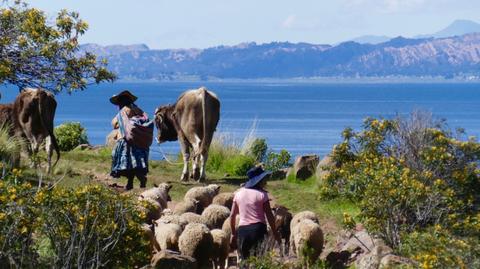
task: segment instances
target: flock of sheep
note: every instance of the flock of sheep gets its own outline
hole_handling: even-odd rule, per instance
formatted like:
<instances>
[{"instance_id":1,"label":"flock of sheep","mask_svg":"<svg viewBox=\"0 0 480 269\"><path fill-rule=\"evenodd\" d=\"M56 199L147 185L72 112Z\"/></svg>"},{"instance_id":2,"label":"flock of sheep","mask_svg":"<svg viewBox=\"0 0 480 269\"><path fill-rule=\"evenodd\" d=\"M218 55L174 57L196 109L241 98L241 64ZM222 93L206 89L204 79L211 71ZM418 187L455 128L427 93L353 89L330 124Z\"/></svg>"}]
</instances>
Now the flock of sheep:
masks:
<instances>
[{"instance_id":1,"label":"flock of sheep","mask_svg":"<svg viewBox=\"0 0 480 269\"><path fill-rule=\"evenodd\" d=\"M172 186L165 182L140 194L139 200L150 205L142 208L146 211L148 222L142 226L150 242L152 253L164 250L178 251L180 254L194 258L200 267L213 264L213 268L225 268L230 250L230 241L231 233L229 216L234 194L229 192L219 193L220 186L215 184L202 187L194 187L187 191L183 201L176 203L174 210L167 208L167 203L170 199L169 192ZM310 262L314 262L319 256L323 248L324 239L317 215L310 211L304 211L293 216L284 206L272 205L272 209L275 217L275 225L281 236L282 240L280 251L282 255L292 252L297 256L307 252L307 257Z\"/></svg>"}]
</instances>

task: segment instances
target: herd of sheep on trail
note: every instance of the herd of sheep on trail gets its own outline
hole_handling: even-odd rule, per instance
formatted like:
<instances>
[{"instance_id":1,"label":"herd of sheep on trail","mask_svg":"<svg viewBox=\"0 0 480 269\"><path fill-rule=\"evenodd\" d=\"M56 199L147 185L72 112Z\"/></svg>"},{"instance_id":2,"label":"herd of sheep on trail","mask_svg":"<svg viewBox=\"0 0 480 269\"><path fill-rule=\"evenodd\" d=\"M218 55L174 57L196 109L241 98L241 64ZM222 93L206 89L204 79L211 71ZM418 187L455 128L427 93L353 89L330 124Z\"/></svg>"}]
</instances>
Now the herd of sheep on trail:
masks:
<instances>
[{"instance_id":1,"label":"herd of sheep on trail","mask_svg":"<svg viewBox=\"0 0 480 269\"><path fill-rule=\"evenodd\" d=\"M183 200L176 203L173 209L167 206L170 199L169 192L173 185L162 183L139 194L139 200L151 205L144 208L148 221L142 226L150 242L152 254L162 251L173 251L195 259L197 265L201 268L207 267L213 264L213 268L228 268L228 258L230 251L230 240L231 236L230 221L230 209L233 203L234 193L229 192L219 193L220 186L215 184L201 187L194 187L187 191ZM315 213L308 211L304 211L292 216L286 207L272 203L272 208L275 218L275 226L281 236L282 242L280 249L280 255L288 255L289 251L298 256L306 252L310 262L317 260L322 250L324 241L323 234L319 224L319 220ZM266 251L272 250L273 245L266 247ZM269 238L264 242L273 242ZM305 252L306 247L310 250ZM268 236L271 237L271 230Z\"/></svg>"}]
</instances>

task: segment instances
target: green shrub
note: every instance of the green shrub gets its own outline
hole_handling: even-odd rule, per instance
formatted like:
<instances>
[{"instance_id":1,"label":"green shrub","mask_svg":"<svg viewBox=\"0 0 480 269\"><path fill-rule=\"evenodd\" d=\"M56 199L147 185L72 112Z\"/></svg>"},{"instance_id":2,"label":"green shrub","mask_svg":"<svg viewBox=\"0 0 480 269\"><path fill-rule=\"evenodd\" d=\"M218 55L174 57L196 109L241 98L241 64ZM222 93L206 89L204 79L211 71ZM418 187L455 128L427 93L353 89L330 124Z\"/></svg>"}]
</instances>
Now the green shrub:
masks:
<instances>
[{"instance_id":1,"label":"green shrub","mask_svg":"<svg viewBox=\"0 0 480 269\"><path fill-rule=\"evenodd\" d=\"M88 144L88 138L87 140L86 130L82 127L80 123L76 122L68 122L63 124L62 124L55 128L54 133L58 143L60 150L64 151L68 151L72 150L81 144Z\"/></svg>"},{"instance_id":2,"label":"green shrub","mask_svg":"<svg viewBox=\"0 0 480 269\"><path fill-rule=\"evenodd\" d=\"M231 175L238 176L245 176L248 170L254 166L255 164L255 160L254 158L250 156L240 155L236 155L224 160L223 165L223 170Z\"/></svg>"},{"instance_id":3,"label":"green shrub","mask_svg":"<svg viewBox=\"0 0 480 269\"><path fill-rule=\"evenodd\" d=\"M248 154L252 156L255 160L255 162L259 163L264 161L265 160L268 147L265 139L263 138L255 138L249 147Z\"/></svg>"},{"instance_id":4,"label":"green shrub","mask_svg":"<svg viewBox=\"0 0 480 269\"><path fill-rule=\"evenodd\" d=\"M447 129L443 123L434 123L426 114L415 113L408 119L381 120L370 118L365 121L363 131L355 132L348 128L343 132L344 142L334 148L332 158L340 166L331 168L329 176L322 182L321 195L325 197L343 196L351 199L359 204L361 209L360 217L366 228L372 233L381 237L390 245L396 248L401 247L404 235L436 225L440 225L456 236L480 236L479 222L480 190L478 164L480 160L480 144L472 139L463 140L459 138L463 134L455 134Z\"/></svg>"},{"instance_id":5,"label":"green shrub","mask_svg":"<svg viewBox=\"0 0 480 269\"><path fill-rule=\"evenodd\" d=\"M278 153L273 152L269 152L266 158L265 166L266 170L275 171L276 171L283 168L288 167L291 156L290 154L287 150L283 149Z\"/></svg>"},{"instance_id":6,"label":"green shrub","mask_svg":"<svg viewBox=\"0 0 480 269\"><path fill-rule=\"evenodd\" d=\"M452 234L438 225L423 232L415 232L405 235L405 239L399 252L404 256L417 260L421 268L480 268L480 240L476 237L459 237Z\"/></svg>"},{"instance_id":7,"label":"green shrub","mask_svg":"<svg viewBox=\"0 0 480 269\"><path fill-rule=\"evenodd\" d=\"M111 268L134 268L148 263L149 255L148 245L143 236L141 225L146 219L145 213L138 210L138 205L132 197L125 195L121 195L101 185L89 185L76 189L56 187L52 189L35 189L29 184L14 184L4 181L0 181L0 262L8 261L7 267L20 268L30 268L34 267L47 268L70 268L78 266L92 268L104 267Z\"/></svg>"}]
</instances>

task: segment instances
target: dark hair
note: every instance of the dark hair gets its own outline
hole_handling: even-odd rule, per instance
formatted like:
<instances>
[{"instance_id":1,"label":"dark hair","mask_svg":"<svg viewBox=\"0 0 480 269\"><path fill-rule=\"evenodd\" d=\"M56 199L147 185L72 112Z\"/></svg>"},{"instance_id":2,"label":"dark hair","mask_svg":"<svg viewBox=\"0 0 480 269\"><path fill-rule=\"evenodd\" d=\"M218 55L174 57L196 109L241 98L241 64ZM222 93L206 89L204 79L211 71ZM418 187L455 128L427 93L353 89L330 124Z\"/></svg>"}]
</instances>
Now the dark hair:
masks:
<instances>
[{"instance_id":1,"label":"dark hair","mask_svg":"<svg viewBox=\"0 0 480 269\"><path fill-rule=\"evenodd\" d=\"M121 95L123 96L119 96L118 101L118 106L121 108L125 107L123 106L128 106L133 103L129 97Z\"/></svg>"}]
</instances>

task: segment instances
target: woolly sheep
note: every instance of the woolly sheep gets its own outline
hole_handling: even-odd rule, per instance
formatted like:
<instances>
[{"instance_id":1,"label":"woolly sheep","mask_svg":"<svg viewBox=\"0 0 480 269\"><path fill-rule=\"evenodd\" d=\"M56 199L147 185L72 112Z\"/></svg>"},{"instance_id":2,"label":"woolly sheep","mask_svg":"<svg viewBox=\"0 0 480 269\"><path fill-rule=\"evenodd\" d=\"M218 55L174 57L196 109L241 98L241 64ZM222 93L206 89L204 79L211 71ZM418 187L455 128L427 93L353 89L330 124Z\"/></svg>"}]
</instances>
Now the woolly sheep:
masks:
<instances>
[{"instance_id":1,"label":"woolly sheep","mask_svg":"<svg viewBox=\"0 0 480 269\"><path fill-rule=\"evenodd\" d=\"M290 225L290 230L293 231L293 227L297 224L302 220L305 219L309 219L318 224L319 222L317 215L314 212L310 211L304 211L297 213L292 219Z\"/></svg>"},{"instance_id":2,"label":"woolly sheep","mask_svg":"<svg viewBox=\"0 0 480 269\"><path fill-rule=\"evenodd\" d=\"M183 256L184 255L192 257L196 259L200 267L209 265L209 260L212 256L213 248L213 239L211 234L209 230L206 225L198 223L189 223L185 228L179 239L179 250Z\"/></svg>"},{"instance_id":3,"label":"woolly sheep","mask_svg":"<svg viewBox=\"0 0 480 269\"><path fill-rule=\"evenodd\" d=\"M182 228L178 224L172 223L156 223L155 228L155 238L157 243L160 248L158 251L167 249L172 250L178 250L178 246L179 238L182 232Z\"/></svg>"},{"instance_id":4,"label":"woolly sheep","mask_svg":"<svg viewBox=\"0 0 480 269\"><path fill-rule=\"evenodd\" d=\"M230 192L223 192L225 193L220 193L216 195L213 199L212 204L215 204L224 206L230 209L232 208L233 201L234 197L234 193Z\"/></svg>"},{"instance_id":5,"label":"woolly sheep","mask_svg":"<svg viewBox=\"0 0 480 269\"><path fill-rule=\"evenodd\" d=\"M169 192L172 187L173 186L167 183L161 183L161 184L143 192L139 195L139 200L146 199L151 199L157 201L162 206L162 210L168 207L167 204L168 201L171 201L171 197L169 196Z\"/></svg>"},{"instance_id":6,"label":"woolly sheep","mask_svg":"<svg viewBox=\"0 0 480 269\"><path fill-rule=\"evenodd\" d=\"M199 208L197 213L199 213L199 214L207 207L211 204L213 199L218 193L220 189L220 186L216 184L210 184L210 185L203 187L194 187L187 191L185 195L184 200L193 199L199 201Z\"/></svg>"},{"instance_id":7,"label":"woolly sheep","mask_svg":"<svg viewBox=\"0 0 480 269\"><path fill-rule=\"evenodd\" d=\"M224 222L222 226L222 229L228 236L229 239L231 236L231 230L230 217L228 217ZM236 228L238 228L239 224L239 215L237 215L236 218Z\"/></svg>"},{"instance_id":8,"label":"woolly sheep","mask_svg":"<svg viewBox=\"0 0 480 269\"><path fill-rule=\"evenodd\" d=\"M146 220L147 224L150 224L162 216L162 212L163 208L160 203L153 199L147 198L142 198L139 202L137 207L139 211L144 212L145 212L146 216Z\"/></svg>"},{"instance_id":9,"label":"woolly sheep","mask_svg":"<svg viewBox=\"0 0 480 269\"><path fill-rule=\"evenodd\" d=\"M194 199L185 199L185 200L180 202L175 205L174 214L180 215L184 213L189 212L197 213L198 212L197 208L198 210L199 201Z\"/></svg>"},{"instance_id":10,"label":"woolly sheep","mask_svg":"<svg viewBox=\"0 0 480 269\"><path fill-rule=\"evenodd\" d=\"M223 230L218 229L214 229L210 231L213 239L213 253L212 257L211 257L214 264L214 268L217 269L224 269L225 267L229 252L229 248L230 238Z\"/></svg>"},{"instance_id":11,"label":"woolly sheep","mask_svg":"<svg viewBox=\"0 0 480 269\"><path fill-rule=\"evenodd\" d=\"M211 204L203 211L202 215L201 215L204 220L204 222L207 226L208 228L213 229L220 229L222 226L224 222L230 215L230 210L224 206Z\"/></svg>"},{"instance_id":12,"label":"woolly sheep","mask_svg":"<svg viewBox=\"0 0 480 269\"><path fill-rule=\"evenodd\" d=\"M155 221L155 224L158 225L162 223L165 224L173 223L179 225L182 229L183 230L188 223L179 216L177 215L164 215L159 219Z\"/></svg>"},{"instance_id":13,"label":"woolly sheep","mask_svg":"<svg viewBox=\"0 0 480 269\"><path fill-rule=\"evenodd\" d=\"M189 223L200 223L204 224L204 220L201 215L191 212L187 212L180 215L180 219L188 224Z\"/></svg>"},{"instance_id":14,"label":"woolly sheep","mask_svg":"<svg viewBox=\"0 0 480 269\"><path fill-rule=\"evenodd\" d=\"M310 219L303 219L295 225L292 231L291 238L291 242L290 250L298 256L303 254L301 253L306 253L306 257L304 257L309 259L310 264L314 263L318 258L321 252L322 252L324 240L322 231L319 224L314 222ZM307 247L308 251L304 252Z\"/></svg>"},{"instance_id":15,"label":"woolly sheep","mask_svg":"<svg viewBox=\"0 0 480 269\"><path fill-rule=\"evenodd\" d=\"M158 250L160 249L160 247L156 241L154 233L152 229L152 225L144 224L143 225L142 223L141 228L143 232L145 240L146 239L150 242L149 246L150 248L150 252L153 253Z\"/></svg>"}]
</instances>

